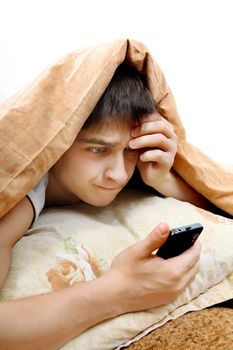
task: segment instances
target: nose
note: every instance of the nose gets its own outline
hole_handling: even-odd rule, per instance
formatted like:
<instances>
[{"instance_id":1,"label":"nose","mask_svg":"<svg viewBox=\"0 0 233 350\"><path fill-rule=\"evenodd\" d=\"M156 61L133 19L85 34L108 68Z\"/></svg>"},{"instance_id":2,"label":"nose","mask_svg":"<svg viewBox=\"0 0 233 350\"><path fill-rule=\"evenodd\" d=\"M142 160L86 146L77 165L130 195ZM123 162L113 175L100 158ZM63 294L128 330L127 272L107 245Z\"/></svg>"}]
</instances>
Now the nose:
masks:
<instances>
[{"instance_id":1,"label":"nose","mask_svg":"<svg viewBox=\"0 0 233 350\"><path fill-rule=\"evenodd\" d=\"M113 181L119 185L123 185L127 182L128 178L128 174L126 165L124 157L122 154L115 157L111 161L111 163L108 163L106 167L105 176L106 179L109 179Z\"/></svg>"}]
</instances>

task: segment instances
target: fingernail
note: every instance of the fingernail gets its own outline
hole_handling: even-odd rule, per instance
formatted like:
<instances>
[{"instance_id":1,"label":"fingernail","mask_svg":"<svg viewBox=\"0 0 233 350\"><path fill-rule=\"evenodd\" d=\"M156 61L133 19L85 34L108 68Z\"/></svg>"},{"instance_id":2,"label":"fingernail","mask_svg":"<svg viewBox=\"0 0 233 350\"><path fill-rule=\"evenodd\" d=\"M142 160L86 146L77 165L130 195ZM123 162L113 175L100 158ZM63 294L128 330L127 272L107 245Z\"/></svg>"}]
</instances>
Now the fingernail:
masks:
<instances>
[{"instance_id":1,"label":"fingernail","mask_svg":"<svg viewBox=\"0 0 233 350\"><path fill-rule=\"evenodd\" d=\"M165 223L160 223L158 227L159 227L161 236L166 236L169 230L169 228L167 224Z\"/></svg>"},{"instance_id":2,"label":"fingernail","mask_svg":"<svg viewBox=\"0 0 233 350\"><path fill-rule=\"evenodd\" d=\"M129 143L129 147L134 148L136 144L135 140L130 140Z\"/></svg>"}]
</instances>

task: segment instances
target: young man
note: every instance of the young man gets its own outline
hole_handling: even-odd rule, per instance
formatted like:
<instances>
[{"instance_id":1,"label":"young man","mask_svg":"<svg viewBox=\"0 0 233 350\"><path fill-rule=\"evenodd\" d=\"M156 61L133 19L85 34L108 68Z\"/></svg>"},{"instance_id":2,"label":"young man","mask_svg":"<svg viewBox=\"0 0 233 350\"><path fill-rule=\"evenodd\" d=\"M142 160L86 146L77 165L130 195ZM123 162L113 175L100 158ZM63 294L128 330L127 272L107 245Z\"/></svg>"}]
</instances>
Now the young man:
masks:
<instances>
[{"instance_id":1,"label":"young man","mask_svg":"<svg viewBox=\"0 0 233 350\"><path fill-rule=\"evenodd\" d=\"M145 184L165 195L188 201L200 206L204 205L204 199L171 171L176 151L176 136L171 125L157 113L155 103L142 77L130 66L123 64L117 70L112 80L70 148L57 162L31 193L23 199L7 214L0 220L0 284L2 284L9 268L11 250L14 244L26 231L37 217L43 206L70 204L81 200L95 206L105 206L112 202L117 195L129 181L137 167ZM199 269L200 247L198 242L190 249L178 257L166 260L152 256L152 252L161 246L168 236L169 229L166 223L157 226L148 237L125 250L114 259L110 271L93 281L77 286L44 295L0 303L0 347L6 349L56 349L83 331L99 322L127 312L137 311L161 305L171 301L189 284L193 281Z\"/></svg>"}]
</instances>

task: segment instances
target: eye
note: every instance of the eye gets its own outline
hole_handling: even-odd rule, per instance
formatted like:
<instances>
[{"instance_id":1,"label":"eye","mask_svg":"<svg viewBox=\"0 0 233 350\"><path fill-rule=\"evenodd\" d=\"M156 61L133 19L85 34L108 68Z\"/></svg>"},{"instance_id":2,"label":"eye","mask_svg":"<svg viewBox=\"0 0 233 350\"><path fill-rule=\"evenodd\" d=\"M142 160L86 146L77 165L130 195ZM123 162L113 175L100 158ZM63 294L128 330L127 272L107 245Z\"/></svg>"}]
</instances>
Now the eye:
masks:
<instances>
[{"instance_id":1,"label":"eye","mask_svg":"<svg viewBox=\"0 0 233 350\"><path fill-rule=\"evenodd\" d=\"M89 148L90 152L91 152L95 154L101 154L105 152L106 150L106 148L104 147L91 147Z\"/></svg>"}]
</instances>

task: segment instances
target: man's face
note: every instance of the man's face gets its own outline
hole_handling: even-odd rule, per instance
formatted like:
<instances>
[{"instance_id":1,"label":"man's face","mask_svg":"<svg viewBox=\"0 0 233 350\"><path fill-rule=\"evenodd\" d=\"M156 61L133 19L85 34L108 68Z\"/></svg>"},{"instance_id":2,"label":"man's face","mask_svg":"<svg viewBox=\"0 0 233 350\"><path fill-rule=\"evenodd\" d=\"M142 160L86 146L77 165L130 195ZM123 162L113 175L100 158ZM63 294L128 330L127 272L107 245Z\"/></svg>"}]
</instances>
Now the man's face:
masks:
<instances>
[{"instance_id":1,"label":"man's face","mask_svg":"<svg viewBox=\"0 0 233 350\"><path fill-rule=\"evenodd\" d=\"M58 161L52 169L52 175L63 191L67 193L71 199L79 199L89 204L96 206L104 206L110 204L127 183L133 174L137 163L138 152L129 148L129 140L132 138L130 134L132 128L125 123L109 122L105 122L105 126L93 127L85 130L81 130L72 146L69 149Z\"/></svg>"}]
</instances>

